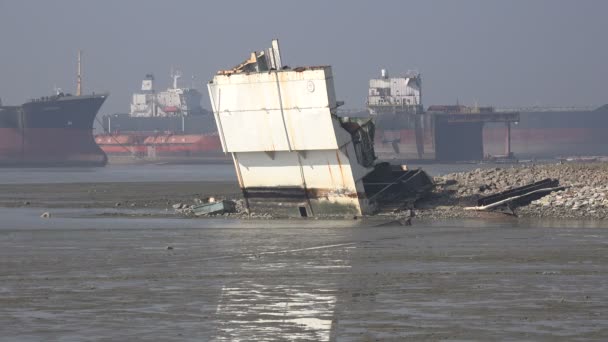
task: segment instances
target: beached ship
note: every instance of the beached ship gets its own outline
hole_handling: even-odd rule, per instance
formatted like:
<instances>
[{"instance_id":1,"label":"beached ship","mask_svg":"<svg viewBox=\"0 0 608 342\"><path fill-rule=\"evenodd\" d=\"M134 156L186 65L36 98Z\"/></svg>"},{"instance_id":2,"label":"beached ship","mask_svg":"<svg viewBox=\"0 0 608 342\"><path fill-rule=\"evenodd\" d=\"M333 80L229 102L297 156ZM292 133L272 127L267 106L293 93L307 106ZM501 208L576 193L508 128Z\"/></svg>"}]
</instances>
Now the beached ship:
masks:
<instances>
[{"instance_id":1,"label":"beached ship","mask_svg":"<svg viewBox=\"0 0 608 342\"><path fill-rule=\"evenodd\" d=\"M97 114L109 94L100 94L82 95L82 68L81 60L82 54L79 49L78 54L77 87L75 96L68 93L64 93L59 89L55 89L55 95L43 97L31 100L19 106L3 106L0 100L0 166L104 166L107 162L107 158L104 152L95 143L93 135L93 125Z\"/></svg>"},{"instance_id":2,"label":"beached ship","mask_svg":"<svg viewBox=\"0 0 608 342\"><path fill-rule=\"evenodd\" d=\"M178 87L178 83L181 73L172 72L173 86L164 91L156 92L154 85L154 75L148 74L142 82L141 92L133 94L129 113L120 113L102 116L104 133L96 135L95 140L108 156L111 163L163 162L174 163L195 163L228 160L222 152L219 138L216 132L213 118L210 113L201 107L201 93L193 88Z\"/></svg>"},{"instance_id":3,"label":"beached ship","mask_svg":"<svg viewBox=\"0 0 608 342\"><path fill-rule=\"evenodd\" d=\"M437 156L437 141L447 139L458 143L477 135L477 130L482 130L482 144L469 144L473 146L483 146L482 150L469 154L457 149L450 151L455 158L461 151L465 161L467 155L477 155L491 158L497 156L502 157L547 158L578 155L608 155L608 136L604 133L608 126L608 105L592 110L580 110L564 108L524 108L496 109L488 106L434 105L424 108L422 98L422 82L420 74L416 72L410 72L398 77L389 77L388 72L383 70L380 78L370 80L367 104L369 115L374 118L376 125L376 150L380 158L421 159L434 160ZM445 129L437 130L436 118L455 115L462 119L484 116L491 119L483 122L481 126L470 123L470 131ZM512 113L518 113L517 120L500 119ZM492 122L495 117L499 122Z\"/></svg>"},{"instance_id":4,"label":"beached ship","mask_svg":"<svg viewBox=\"0 0 608 342\"><path fill-rule=\"evenodd\" d=\"M380 78L370 79L367 102L369 114L373 119L376 125L376 137L375 142L376 152L380 158L387 158L396 157L412 159L433 159L435 155L433 143L432 124L430 116L424 115L424 109L422 99L422 78L419 72L409 71L403 76L391 78L387 70L382 68Z\"/></svg>"},{"instance_id":5,"label":"beached ship","mask_svg":"<svg viewBox=\"0 0 608 342\"><path fill-rule=\"evenodd\" d=\"M408 170L406 166L377 163L374 148L374 125L372 121L340 117L336 114L343 102L336 99L332 66L310 66L291 68L282 64L278 40L274 39L270 48L252 52L247 60L230 69L219 70L208 84L211 104L224 151L230 154L234 162L236 177L243 194L245 207L248 211L298 217L321 216L368 215L384 210L396 211L411 205L411 200L432 187L432 179L421 170Z\"/></svg>"},{"instance_id":6,"label":"beached ship","mask_svg":"<svg viewBox=\"0 0 608 342\"><path fill-rule=\"evenodd\" d=\"M76 96L62 93L29 101L19 106L0 106L0 166L104 166L107 161L106 156L94 141L92 129L96 114L106 99L108 94Z\"/></svg>"},{"instance_id":7,"label":"beached ship","mask_svg":"<svg viewBox=\"0 0 608 342\"><path fill-rule=\"evenodd\" d=\"M511 127L511 140L512 150L517 156L529 158L583 156L608 156L608 136L605 132L608 128L608 104L595 108L563 108L547 107L515 108L520 114L520 121ZM486 153L490 155L500 153L500 146L504 138L503 127L494 125L487 125L484 129L484 141L486 148Z\"/></svg>"}]
</instances>

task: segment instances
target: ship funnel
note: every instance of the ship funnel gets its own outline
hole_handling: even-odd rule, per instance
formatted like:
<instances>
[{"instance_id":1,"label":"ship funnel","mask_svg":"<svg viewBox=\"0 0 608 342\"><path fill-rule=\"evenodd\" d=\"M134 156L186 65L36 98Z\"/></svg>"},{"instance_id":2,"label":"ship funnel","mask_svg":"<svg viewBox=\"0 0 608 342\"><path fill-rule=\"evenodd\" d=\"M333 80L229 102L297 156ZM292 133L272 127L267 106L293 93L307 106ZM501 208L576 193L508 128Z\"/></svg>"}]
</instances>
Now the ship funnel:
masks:
<instances>
[{"instance_id":1,"label":"ship funnel","mask_svg":"<svg viewBox=\"0 0 608 342\"><path fill-rule=\"evenodd\" d=\"M153 74L147 74L145 78L142 82L142 86L141 90L144 91L154 91L154 78Z\"/></svg>"},{"instance_id":2,"label":"ship funnel","mask_svg":"<svg viewBox=\"0 0 608 342\"><path fill-rule=\"evenodd\" d=\"M177 89L178 87L178 78L179 80L182 76L182 72L179 70L173 70L173 67L171 71L171 76L173 80L173 89Z\"/></svg>"},{"instance_id":3,"label":"ship funnel","mask_svg":"<svg viewBox=\"0 0 608 342\"><path fill-rule=\"evenodd\" d=\"M389 75L388 77L388 73L387 69L383 68L382 70L381 68L381 77L384 79L388 79Z\"/></svg>"}]
</instances>

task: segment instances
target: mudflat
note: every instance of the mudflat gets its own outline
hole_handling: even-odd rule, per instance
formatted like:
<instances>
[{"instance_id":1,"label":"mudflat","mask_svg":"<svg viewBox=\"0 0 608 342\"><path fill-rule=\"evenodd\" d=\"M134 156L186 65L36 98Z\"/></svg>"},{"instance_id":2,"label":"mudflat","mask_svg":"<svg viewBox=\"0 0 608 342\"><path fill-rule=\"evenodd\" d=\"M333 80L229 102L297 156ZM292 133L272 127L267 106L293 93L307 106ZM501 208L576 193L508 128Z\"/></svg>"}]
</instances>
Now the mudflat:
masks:
<instances>
[{"instance_id":1,"label":"mudflat","mask_svg":"<svg viewBox=\"0 0 608 342\"><path fill-rule=\"evenodd\" d=\"M56 208L129 208L133 209L142 208L158 209L171 208L172 204L182 202L192 203L194 199L215 196L226 198L238 198L242 197L237 182L207 182L203 181L191 182L172 182L113 182L91 183L55 183L33 184L0 184L0 207L33 207Z\"/></svg>"},{"instance_id":2,"label":"mudflat","mask_svg":"<svg viewBox=\"0 0 608 342\"><path fill-rule=\"evenodd\" d=\"M132 340L153 341L252 340L366 341L371 340L510 340L561 341L608 339L608 230L596 228L538 228L490 223L493 227L466 227L466 222L400 227L334 227L340 221L260 221L244 227L238 220L230 221L222 228L214 228L211 220L149 219L149 227L134 228L133 219L94 218L77 227L69 226L0 229L0 333L3 340L27 341L50 340L73 341L93 340L100 341ZM101 221L111 222L113 228L98 228ZM183 222L200 222L200 226L184 227Z\"/></svg>"},{"instance_id":3,"label":"mudflat","mask_svg":"<svg viewBox=\"0 0 608 342\"><path fill-rule=\"evenodd\" d=\"M169 182L0 185L0 309L0 339L10 341L97 341L140 340L144 341L259 340L359 341L376 340L532 340L539 341L608 340L608 232L605 221L561 221L553 228L546 222L512 218L438 221L416 218L411 226L374 225L371 220L240 220L232 217L188 219L173 214L171 204L208 196L240 198L239 188L234 182ZM97 213L146 212L146 208L171 213L163 216L127 215L110 216ZM54 215L40 219L40 212L48 208Z\"/></svg>"}]
</instances>

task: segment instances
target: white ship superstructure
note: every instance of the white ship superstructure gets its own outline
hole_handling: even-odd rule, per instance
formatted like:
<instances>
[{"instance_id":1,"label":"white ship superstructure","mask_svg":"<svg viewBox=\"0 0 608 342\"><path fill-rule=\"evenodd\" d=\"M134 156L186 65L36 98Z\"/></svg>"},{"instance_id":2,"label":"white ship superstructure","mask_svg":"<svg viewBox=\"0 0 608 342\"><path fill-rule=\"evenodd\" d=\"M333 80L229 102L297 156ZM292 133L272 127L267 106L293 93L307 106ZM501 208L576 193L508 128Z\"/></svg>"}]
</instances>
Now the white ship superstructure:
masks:
<instances>
[{"instance_id":1,"label":"white ship superstructure","mask_svg":"<svg viewBox=\"0 0 608 342\"><path fill-rule=\"evenodd\" d=\"M233 69L219 71L208 85L213 109L224 151L232 154L240 185L248 202L248 206L257 207L271 202L284 203L285 207L298 207L302 216L317 215L328 211L357 214L367 213L371 211L362 182L363 177L373 169L373 146L368 153L372 155L371 162L364 165L356 160L363 158L363 150L353 142L353 136L343 127L335 114L338 106L335 96L331 67L325 66L290 69L282 69L277 40L267 52L252 53L251 58Z\"/></svg>"},{"instance_id":2,"label":"white ship superstructure","mask_svg":"<svg viewBox=\"0 0 608 342\"><path fill-rule=\"evenodd\" d=\"M154 86L154 75L148 74L142 82L141 92L133 94L131 105L130 115L134 117L163 117L179 115L184 115L184 116L201 114L203 111L201 104L202 95L198 90L191 88L179 88L178 81L182 76L180 72L176 72L172 74L173 84L171 88L161 92L156 92Z\"/></svg>"},{"instance_id":3,"label":"white ship superstructure","mask_svg":"<svg viewBox=\"0 0 608 342\"><path fill-rule=\"evenodd\" d=\"M371 115L375 115L383 113L392 113L399 112L415 114L419 114L423 112L422 97L422 81L420 73L413 71L408 71L404 76L390 78L387 69L382 69L381 78L369 80L368 106Z\"/></svg>"}]
</instances>

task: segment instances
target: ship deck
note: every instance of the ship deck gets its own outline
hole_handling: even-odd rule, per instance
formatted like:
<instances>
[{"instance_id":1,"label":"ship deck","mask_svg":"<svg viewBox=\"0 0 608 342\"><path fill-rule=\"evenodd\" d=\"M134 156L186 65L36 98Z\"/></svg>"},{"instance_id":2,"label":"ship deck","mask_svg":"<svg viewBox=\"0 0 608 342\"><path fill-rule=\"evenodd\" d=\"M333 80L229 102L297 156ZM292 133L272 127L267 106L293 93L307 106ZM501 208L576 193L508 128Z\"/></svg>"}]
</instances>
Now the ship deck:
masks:
<instances>
[{"instance_id":1,"label":"ship deck","mask_svg":"<svg viewBox=\"0 0 608 342\"><path fill-rule=\"evenodd\" d=\"M434 118L450 123L487 123L506 122L504 123L513 122L519 122L520 118L520 112L499 112L477 113L456 113L434 112L429 112Z\"/></svg>"}]
</instances>

